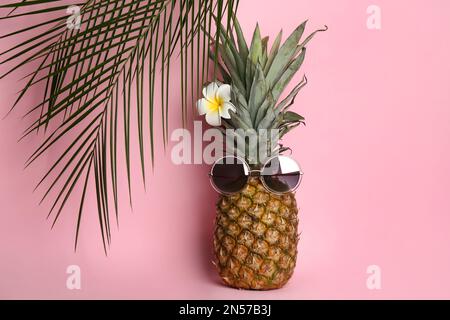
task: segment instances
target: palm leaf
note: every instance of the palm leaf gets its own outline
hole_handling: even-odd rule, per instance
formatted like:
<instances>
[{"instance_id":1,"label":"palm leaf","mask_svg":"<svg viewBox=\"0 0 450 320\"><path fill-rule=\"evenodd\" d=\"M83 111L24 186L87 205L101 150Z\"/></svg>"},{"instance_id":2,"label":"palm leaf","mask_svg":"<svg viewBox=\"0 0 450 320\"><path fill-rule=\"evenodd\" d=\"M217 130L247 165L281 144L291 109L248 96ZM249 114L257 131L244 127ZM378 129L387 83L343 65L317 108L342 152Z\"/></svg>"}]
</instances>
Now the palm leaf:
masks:
<instances>
[{"instance_id":1,"label":"palm leaf","mask_svg":"<svg viewBox=\"0 0 450 320\"><path fill-rule=\"evenodd\" d=\"M210 34L217 19L226 18L228 29L238 7L239 0L80 0L76 3L64 0L17 0L0 6L0 20L7 22L30 16L43 17L39 23L26 26L0 36L0 40L26 34L26 39L0 53L0 65L6 68L0 75L3 78L17 71L33 66L34 70L23 78L24 84L11 110L19 104L32 88L43 87L42 100L35 105L29 106L24 116L32 119L31 124L24 131L23 138L42 130L46 132L43 142L30 156L26 164L31 165L51 148L65 143L65 149L39 182L37 188L46 185L42 201L54 194L49 216L53 216L53 225L57 222L67 203L78 187L82 192L77 217L75 244L76 248L87 189L92 183L95 190L99 222L105 253L111 241L111 211L115 212L115 219L118 224L118 211L117 164L119 135L123 136L129 195L131 205L131 142L133 135L137 135L142 176L145 184L147 162L146 155L149 150L152 166L154 155L154 137L155 87L159 77L161 82L161 117L164 147L168 139L169 91L170 65L176 52L180 56L182 76L180 82L182 95L181 112L184 124L187 118L188 106L197 94L199 85L204 81L209 68L207 56L210 45L210 37L200 33L207 29ZM79 5L82 22L80 29L66 27L67 6ZM150 142L145 141L145 129L149 132ZM218 32L214 38L217 42L221 38ZM117 131L122 121L123 133ZM136 131L132 124L136 115Z\"/></svg>"}]
</instances>

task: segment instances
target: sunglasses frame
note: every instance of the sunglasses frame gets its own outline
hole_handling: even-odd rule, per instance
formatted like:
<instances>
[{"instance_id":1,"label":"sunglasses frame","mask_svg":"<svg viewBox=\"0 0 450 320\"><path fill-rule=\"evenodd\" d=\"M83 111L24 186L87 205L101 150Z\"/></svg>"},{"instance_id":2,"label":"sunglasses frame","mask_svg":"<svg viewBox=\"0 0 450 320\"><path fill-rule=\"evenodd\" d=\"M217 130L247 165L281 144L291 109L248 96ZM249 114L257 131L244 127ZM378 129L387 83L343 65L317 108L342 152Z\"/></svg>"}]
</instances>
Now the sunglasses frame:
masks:
<instances>
[{"instance_id":1,"label":"sunglasses frame","mask_svg":"<svg viewBox=\"0 0 450 320\"><path fill-rule=\"evenodd\" d=\"M246 185L251 177L258 177L261 182L266 190L270 192L278 195L282 195L287 193L296 191L300 185L304 174L299 164L292 158L284 155L280 155L274 156L266 160L260 169L252 170L247 162L242 157L230 155L226 155L216 160L213 164L209 173L210 183L215 191L223 195L231 195L236 194L242 191L245 187L245 185L239 190L235 192L225 192L221 190L214 184L213 179L213 170L215 165L227 158L232 158L241 161L245 168L247 172L247 178ZM284 157L289 159L293 161L297 166L299 170L299 178L295 187L285 192L281 192L273 190L268 186L264 180L264 175L261 174L266 165L274 159L280 157Z\"/></svg>"}]
</instances>

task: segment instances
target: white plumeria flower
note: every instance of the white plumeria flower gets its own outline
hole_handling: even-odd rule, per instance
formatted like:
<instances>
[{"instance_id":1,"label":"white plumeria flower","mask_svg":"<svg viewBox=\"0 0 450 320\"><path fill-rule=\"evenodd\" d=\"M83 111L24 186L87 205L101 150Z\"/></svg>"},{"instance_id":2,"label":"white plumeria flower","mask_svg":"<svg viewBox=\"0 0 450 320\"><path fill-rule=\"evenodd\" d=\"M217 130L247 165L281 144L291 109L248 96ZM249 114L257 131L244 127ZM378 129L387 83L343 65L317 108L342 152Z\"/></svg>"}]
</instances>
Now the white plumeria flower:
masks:
<instances>
[{"instance_id":1,"label":"white plumeria flower","mask_svg":"<svg viewBox=\"0 0 450 320\"><path fill-rule=\"evenodd\" d=\"M197 105L198 111L200 115L205 115L206 122L212 126L221 126L221 118L228 119L232 118L229 113L231 109L234 113L236 110L235 106L231 102L231 86L227 84L223 84L214 82L204 88L202 92L203 94L203 98L197 101Z\"/></svg>"}]
</instances>

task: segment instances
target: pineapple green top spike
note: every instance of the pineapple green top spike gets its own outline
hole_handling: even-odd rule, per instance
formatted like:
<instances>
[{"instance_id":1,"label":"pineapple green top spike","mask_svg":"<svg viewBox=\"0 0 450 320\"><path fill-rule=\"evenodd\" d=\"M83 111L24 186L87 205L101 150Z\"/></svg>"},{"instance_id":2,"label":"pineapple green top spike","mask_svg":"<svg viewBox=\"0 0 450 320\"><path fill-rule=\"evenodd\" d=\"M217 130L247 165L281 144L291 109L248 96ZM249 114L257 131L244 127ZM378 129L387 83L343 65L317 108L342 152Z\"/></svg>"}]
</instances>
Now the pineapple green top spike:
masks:
<instances>
[{"instance_id":1,"label":"pineapple green top spike","mask_svg":"<svg viewBox=\"0 0 450 320\"><path fill-rule=\"evenodd\" d=\"M275 57L278 52L281 43L282 37L282 30L281 30L275 39L269 54L268 57L266 64L264 68L264 72L266 76L270 68Z\"/></svg>"},{"instance_id":2,"label":"pineapple green top spike","mask_svg":"<svg viewBox=\"0 0 450 320\"><path fill-rule=\"evenodd\" d=\"M249 55L249 56L251 63L256 64L259 60L262 54L262 41L260 32L259 25L257 24L254 32L250 48Z\"/></svg>"},{"instance_id":3,"label":"pineapple green top spike","mask_svg":"<svg viewBox=\"0 0 450 320\"><path fill-rule=\"evenodd\" d=\"M234 18L234 24L239 50L240 55L243 62L245 62L247 59L249 52L249 50L244 36L240 25L238 20L235 15Z\"/></svg>"},{"instance_id":4,"label":"pineapple green top spike","mask_svg":"<svg viewBox=\"0 0 450 320\"><path fill-rule=\"evenodd\" d=\"M264 73L260 64L258 63L256 66L256 70L250 91L248 105L252 120L253 124L255 121L257 112L260 107L264 101L266 96L269 89L264 76Z\"/></svg>"},{"instance_id":5,"label":"pineapple green top spike","mask_svg":"<svg viewBox=\"0 0 450 320\"><path fill-rule=\"evenodd\" d=\"M295 29L293 33L289 36L284 44L280 48L267 74L267 81L272 85L277 81L286 67L292 60L295 55L295 51L303 33L306 25L306 21L305 21Z\"/></svg>"},{"instance_id":6,"label":"pineapple green top spike","mask_svg":"<svg viewBox=\"0 0 450 320\"><path fill-rule=\"evenodd\" d=\"M267 36L262 39L262 54L260 59L259 62L261 65L263 69L266 64L268 57L267 49L269 38L268 36Z\"/></svg>"}]
</instances>

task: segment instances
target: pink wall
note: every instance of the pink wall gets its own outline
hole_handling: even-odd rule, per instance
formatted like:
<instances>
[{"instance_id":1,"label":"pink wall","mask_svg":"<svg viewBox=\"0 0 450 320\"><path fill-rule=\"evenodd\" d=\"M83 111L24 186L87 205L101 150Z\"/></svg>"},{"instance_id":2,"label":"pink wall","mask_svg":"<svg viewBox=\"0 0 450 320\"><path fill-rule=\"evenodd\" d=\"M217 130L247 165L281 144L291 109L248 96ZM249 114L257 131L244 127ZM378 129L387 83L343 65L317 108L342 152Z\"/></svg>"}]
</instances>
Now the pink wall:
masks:
<instances>
[{"instance_id":1,"label":"pink wall","mask_svg":"<svg viewBox=\"0 0 450 320\"><path fill-rule=\"evenodd\" d=\"M445 0L422 1L352 0L285 0L269 1L241 0L239 15L248 38L257 20L264 34L274 35L282 27L286 34L304 19L310 18L310 30L327 23L329 31L321 34L311 43L304 68L310 82L299 98L295 110L306 116L308 124L287 139L306 174L298 196L301 212L302 237L299 248L300 258L295 276L284 289L268 292L252 292L229 289L220 284L211 263L211 241L216 197L207 179L208 166L173 166L159 143L154 175L148 172L149 185L146 194L138 177L134 182L134 212L127 210L126 197L122 197L120 232L115 231L109 257L103 254L98 230L94 197L89 196L78 253L73 252L75 202L52 232L45 218L48 207L38 207L39 193L32 193L34 184L57 155L52 154L28 170L23 171L23 162L39 141L35 137L20 144L16 141L25 125L17 111L0 123L0 298L190 298L279 299L342 298L450 298L450 200L450 80L450 35L449 2ZM66 289L66 267L73 264L80 265L82 274L82 290ZM8 108L20 86L11 78L1 82L1 99L4 111ZM370 30L366 27L367 7L371 4L379 5L382 15L382 30ZM373 264L381 266L381 290L369 290L366 286L366 267ZM179 125L179 115L173 114L173 129ZM121 188L126 196L125 176L121 175ZM134 161L135 176L139 174L138 161ZM179 96L173 95L172 105L179 103ZM4 40L1 49L9 48Z\"/></svg>"}]
</instances>

